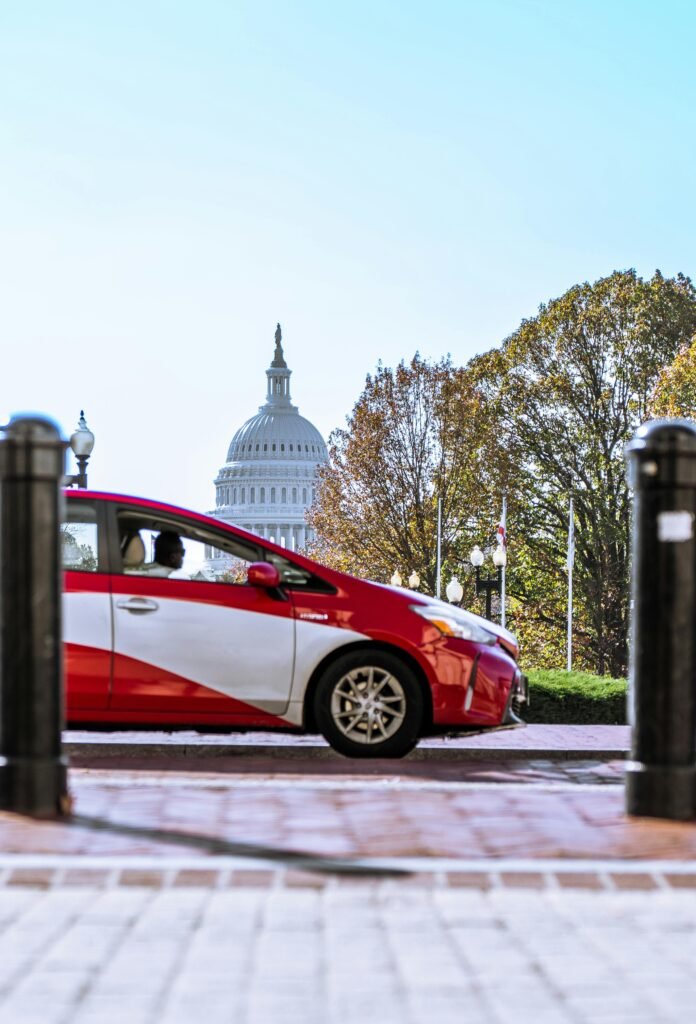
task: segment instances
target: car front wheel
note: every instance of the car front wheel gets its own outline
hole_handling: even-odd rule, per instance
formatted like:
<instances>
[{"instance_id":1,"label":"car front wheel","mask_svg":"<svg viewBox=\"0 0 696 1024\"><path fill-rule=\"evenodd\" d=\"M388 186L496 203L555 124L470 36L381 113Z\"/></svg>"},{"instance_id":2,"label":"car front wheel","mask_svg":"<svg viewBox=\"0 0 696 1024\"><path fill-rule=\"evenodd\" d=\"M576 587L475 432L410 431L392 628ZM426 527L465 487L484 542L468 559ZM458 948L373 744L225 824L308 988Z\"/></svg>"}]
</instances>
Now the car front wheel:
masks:
<instances>
[{"instance_id":1,"label":"car front wheel","mask_svg":"<svg viewBox=\"0 0 696 1024\"><path fill-rule=\"evenodd\" d=\"M417 743L423 718L423 693L413 670L395 655L385 651L361 650L345 654L330 665L321 677L314 695L315 718L321 733L332 747L345 756L356 758L399 758L412 750Z\"/></svg>"}]
</instances>

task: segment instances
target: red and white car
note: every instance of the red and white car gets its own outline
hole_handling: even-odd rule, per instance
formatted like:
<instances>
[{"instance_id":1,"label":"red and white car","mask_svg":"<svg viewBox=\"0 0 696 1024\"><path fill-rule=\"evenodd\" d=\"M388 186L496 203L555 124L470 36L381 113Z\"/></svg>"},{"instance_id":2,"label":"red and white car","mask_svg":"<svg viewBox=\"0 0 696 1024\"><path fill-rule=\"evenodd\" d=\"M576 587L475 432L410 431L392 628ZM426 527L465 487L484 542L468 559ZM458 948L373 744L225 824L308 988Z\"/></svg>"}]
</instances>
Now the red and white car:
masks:
<instances>
[{"instance_id":1,"label":"red and white car","mask_svg":"<svg viewBox=\"0 0 696 1024\"><path fill-rule=\"evenodd\" d=\"M526 698L526 680L517 666L517 641L508 631L475 615L419 593L380 585L343 574L216 519L153 501L111 494L68 490L62 544L65 575L64 624L68 723L145 724L158 727L267 728L321 732L333 748L351 757L402 757L423 735L518 723L512 707ZM185 549L183 568L168 575L150 574L153 540L164 530L179 535ZM229 567L221 580L208 571L211 564Z\"/></svg>"}]
</instances>

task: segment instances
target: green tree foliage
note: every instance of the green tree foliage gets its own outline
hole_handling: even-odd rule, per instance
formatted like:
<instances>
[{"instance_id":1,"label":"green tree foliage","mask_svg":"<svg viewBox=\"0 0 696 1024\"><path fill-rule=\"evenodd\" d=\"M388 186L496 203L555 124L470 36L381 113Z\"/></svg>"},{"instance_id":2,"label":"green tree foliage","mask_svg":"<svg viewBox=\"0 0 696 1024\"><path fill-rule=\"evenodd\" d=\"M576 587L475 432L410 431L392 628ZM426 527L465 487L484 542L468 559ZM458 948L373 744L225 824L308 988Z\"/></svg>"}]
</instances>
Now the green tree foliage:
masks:
<instances>
[{"instance_id":1,"label":"green tree foliage","mask_svg":"<svg viewBox=\"0 0 696 1024\"><path fill-rule=\"evenodd\" d=\"M631 270L571 288L564 296L545 305L498 349L474 360L471 367L492 408L495 404L501 440L515 466L511 523L514 540L509 579L520 636L561 663L565 629L566 555L569 494L574 496L576 527L575 595L576 599L576 645L579 664L600 674L625 675L627 645L629 500L622 449L634 430L648 415L659 376L693 335L696 327L696 294L688 278L665 279L658 273L645 282Z\"/></svg>"},{"instance_id":2,"label":"green tree foliage","mask_svg":"<svg viewBox=\"0 0 696 1024\"><path fill-rule=\"evenodd\" d=\"M654 412L692 415L696 409L696 349L688 344L696 331L696 293L688 277L665 278L658 272L646 282L630 270L577 286L545 305L498 348L457 369L448 359L432 364L417 356L393 370L382 366L368 379L344 430L335 430L330 439L331 465L325 470L311 519L320 537L315 555L341 569L385 581L397 567L404 578L416 568L425 590L434 593L438 495L442 498L443 581L456 571L464 587L464 604L475 608L472 577L461 572L471 543L489 540L499 519L501 494L508 494L509 563L507 576L510 623L520 637L526 663L555 669L565 661L568 499L573 494L576 528L574 643L576 667L614 676L626 674L629 559L629 504L623 449L637 426Z\"/></svg>"},{"instance_id":3,"label":"green tree foliage","mask_svg":"<svg viewBox=\"0 0 696 1024\"><path fill-rule=\"evenodd\" d=\"M651 412L655 417L696 419L696 336L690 343L683 345L672 363L664 369L659 378L651 401Z\"/></svg>"},{"instance_id":4,"label":"green tree foliage","mask_svg":"<svg viewBox=\"0 0 696 1024\"><path fill-rule=\"evenodd\" d=\"M323 470L316 503L309 518L322 539L315 553L336 567L379 580L388 580L397 567L404 577L416 569L426 590L435 592L437 501L442 500L443 556L454 565L456 543L472 533L472 512L492 514L491 497L494 464L487 457L496 431L483 394L467 370L453 367L449 358L433 364L416 354L410 363L401 362L395 370L381 366L367 381L344 429L334 430L329 440L331 464Z\"/></svg>"}]
</instances>

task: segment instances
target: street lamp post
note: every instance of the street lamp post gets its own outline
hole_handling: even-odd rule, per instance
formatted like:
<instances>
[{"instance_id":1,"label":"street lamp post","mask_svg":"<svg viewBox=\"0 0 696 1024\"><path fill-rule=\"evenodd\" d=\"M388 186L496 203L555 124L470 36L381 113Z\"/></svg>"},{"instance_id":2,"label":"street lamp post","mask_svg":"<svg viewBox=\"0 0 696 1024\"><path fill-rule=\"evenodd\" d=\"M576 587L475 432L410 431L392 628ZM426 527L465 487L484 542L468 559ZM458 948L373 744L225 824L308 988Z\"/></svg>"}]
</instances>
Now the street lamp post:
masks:
<instances>
[{"instance_id":1,"label":"street lamp post","mask_svg":"<svg viewBox=\"0 0 696 1024\"><path fill-rule=\"evenodd\" d=\"M95 443L95 439L85 420L84 411L81 410L77 428L70 437L70 446L75 456L78 466L78 473L65 477L64 481L67 486L76 486L83 489L87 489L87 465Z\"/></svg>"},{"instance_id":2,"label":"street lamp post","mask_svg":"<svg viewBox=\"0 0 696 1024\"><path fill-rule=\"evenodd\" d=\"M485 595L485 618L491 621L492 613L492 593L502 594L502 582L503 570L506 564L507 558L504 547L499 543L492 555L492 560L496 569L496 575L481 578L480 570L484 563L485 559L484 553L479 546L475 545L470 554L470 560L475 570L475 590L476 596Z\"/></svg>"}]
</instances>

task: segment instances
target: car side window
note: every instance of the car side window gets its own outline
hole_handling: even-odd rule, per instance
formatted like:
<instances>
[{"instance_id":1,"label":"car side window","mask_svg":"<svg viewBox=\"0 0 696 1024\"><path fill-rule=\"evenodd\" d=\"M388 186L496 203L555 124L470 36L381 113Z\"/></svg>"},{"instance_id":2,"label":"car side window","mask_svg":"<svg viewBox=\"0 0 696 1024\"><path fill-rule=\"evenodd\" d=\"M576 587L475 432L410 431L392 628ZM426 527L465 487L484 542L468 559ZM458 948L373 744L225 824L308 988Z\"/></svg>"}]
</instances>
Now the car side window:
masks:
<instances>
[{"instance_id":1,"label":"car side window","mask_svg":"<svg viewBox=\"0 0 696 1024\"><path fill-rule=\"evenodd\" d=\"M125 509L117 515L119 541L122 565L121 572L128 575L141 575L196 582L246 585L248 568L253 562L268 561L279 569L282 585L290 589L301 589L333 592L334 588L307 570L298 566L288 559L246 538L221 535L191 521L165 517L155 517Z\"/></svg>"},{"instance_id":2,"label":"car side window","mask_svg":"<svg viewBox=\"0 0 696 1024\"><path fill-rule=\"evenodd\" d=\"M219 548L220 538L190 522L161 518L155 518L124 511L118 515L118 530L123 574L155 577L196 582L245 584L248 566L253 562L262 560L261 547L231 538L230 544L223 541L224 551Z\"/></svg>"},{"instance_id":3,"label":"car side window","mask_svg":"<svg viewBox=\"0 0 696 1024\"><path fill-rule=\"evenodd\" d=\"M62 566L64 570L72 571L91 572L98 572L98 535L96 506L92 502L82 501L69 503L65 521L60 526Z\"/></svg>"},{"instance_id":4,"label":"car side window","mask_svg":"<svg viewBox=\"0 0 696 1024\"><path fill-rule=\"evenodd\" d=\"M186 534L179 524L167 525L163 524L161 528L145 526L140 528L138 535L144 557L142 561L136 564L124 564L124 573L131 574L203 582L214 582L214 578L207 568L205 558L205 546L202 541ZM134 547L134 541L130 539L127 546L129 551Z\"/></svg>"}]
</instances>

